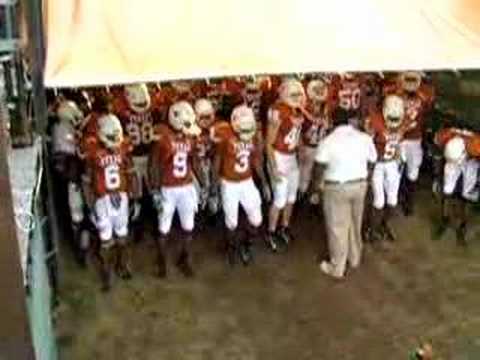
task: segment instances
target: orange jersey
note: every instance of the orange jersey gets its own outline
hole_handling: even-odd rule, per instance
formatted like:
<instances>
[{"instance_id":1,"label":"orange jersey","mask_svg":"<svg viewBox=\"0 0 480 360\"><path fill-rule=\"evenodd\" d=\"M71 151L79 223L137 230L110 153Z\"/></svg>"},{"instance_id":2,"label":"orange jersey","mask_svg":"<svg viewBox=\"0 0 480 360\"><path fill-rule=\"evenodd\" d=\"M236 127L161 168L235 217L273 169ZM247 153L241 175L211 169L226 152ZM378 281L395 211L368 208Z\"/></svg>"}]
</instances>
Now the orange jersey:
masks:
<instances>
[{"instance_id":1,"label":"orange jersey","mask_svg":"<svg viewBox=\"0 0 480 360\"><path fill-rule=\"evenodd\" d=\"M475 133L471 131L457 128L444 128L435 133L435 144L443 149L447 143L455 137L461 137L465 142L466 150L469 156L477 158L480 157L480 134Z\"/></svg>"},{"instance_id":2,"label":"orange jersey","mask_svg":"<svg viewBox=\"0 0 480 360\"><path fill-rule=\"evenodd\" d=\"M215 125L218 122L214 122L212 126L207 129L202 129L202 133L200 135L197 140L197 154L200 159L208 159L213 157L214 143L212 137L212 133L214 133Z\"/></svg>"},{"instance_id":3,"label":"orange jersey","mask_svg":"<svg viewBox=\"0 0 480 360\"><path fill-rule=\"evenodd\" d=\"M231 135L226 137L222 143L218 146L217 150L221 158L220 171L220 175L224 180L236 182L246 180L252 177L254 167L259 160L259 148L256 143L255 138L248 142L241 142L236 135Z\"/></svg>"},{"instance_id":4,"label":"orange jersey","mask_svg":"<svg viewBox=\"0 0 480 360\"><path fill-rule=\"evenodd\" d=\"M330 101L334 107L339 107L349 111L355 111L360 109L362 94L362 83L360 79L346 80L342 80L338 78L333 80L331 85L330 96Z\"/></svg>"},{"instance_id":5,"label":"orange jersey","mask_svg":"<svg viewBox=\"0 0 480 360\"><path fill-rule=\"evenodd\" d=\"M89 144L92 138L96 138L98 134L99 130L98 119L104 114L96 112L92 112L86 117L83 125L77 135L78 141L79 153L81 158L85 157L88 150Z\"/></svg>"},{"instance_id":6,"label":"orange jersey","mask_svg":"<svg viewBox=\"0 0 480 360\"><path fill-rule=\"evenodd\" d=\"M81 130L82 136L83 138L87 138L92 136L96 136L98 134L99 128L98 124L98 120L103 114L95 112L92 112L85 118L84 125Z\"/></svg>"},{"instance_id":7,"label":"orange jersey","mask_svg":"<svg viewBox=\"0 0 480 360\"><path fill-rule=\"evenodd\" d=\"M138 113L130 109L125 100L122 102L118 102L114 111L121 122L126 134L128 135L134 148L133 153L134 156L144 156L148 154L150 149L150 145L154 139L154 126L161 121L160 114L152 108L142 113Z\"/></svg>"},{"instance_id":8,"label":"orange jersey","mask_svg":"<svg viewBox=\"0 0 480 360\"><path fill-rule=\"evenodd\" d=\"M309 146L316 147L324 135L329 125L329 121L328 112L327 108L324 108L315 110L311 104L307 105L307 109L310 113L315 118L315 122L310 121L309 119L305 119L302 128L302 137L304 144Z\"/></svg>"},{"instance_id":9,"label":"orange jersey","mask_svg":"<svg viewBox=\"0 0 480 360\"><path fill-rule=\"evenodd\" d=\"M123 141L119 148L111 150L106 148L97 137L93 136L85 140L86 150L86 166L91 175L92 186L95 196L98 198L110 193L125 192L129 191L129 179L133 170L133 166L130 155L132 147L128 140Z\"/></svg>"},{"instance_id":10,"label":"orange jersey","mask_svg":"<svg viewBox=\"0 0 480 360\"><path fill-rule=\"evenodd\" d=\"M195 148L196 142L193 138L188 137L181 133L174 132L171 128L163 124L156 126L156 141L153 146L152 151L152 156L162 169L162 186L170 187L186 185L192 183L193 179L192 162L192 158Z\"/></svg>"},{"instance_id":11,"label":"orange jersey","mask_svg":"<svg viewBox=\"0 0 480 360\"><path fill-rule=\"evenodd\" d=\"M303 114L299 111L293 109L284 103L278 102L271 109L271 121L278 122L279 126L276 138L273 145L274 149L282 153L292 154L296 152L300 141L301 133L304 120Z\"/></svg>"},{"instance_id":12,"label":"orange jersey","mask_svg":"<svg viewBox=\"0 0 480 360\"><path fill-rule=\"evenodd\" d=\"M415 122L415 126L405 134L405 138L414 140L421 139L423 136L425 124L425 114L428 108L427 98L419 93L412 96L405 94L403 96L405 104L405 112L406 116L409 121Z\"/></svg>"},{"instance_id":13,"label":"orange jersey","mask_svg":"<svg viewBox=\"0 0 480 360\"><path fill-rule=\"evenodd\" d=\"M211 141L215 144L219 144L226 140L229 136L234 136L234 133L232 128L229 122L225 121L219 121L215 123L214 124L210 130L210 137Z\"/></svg>"},{"instance_id":14,"label":"orange jersey","mask_svg":"<svg viewBox=\"0 0 480 360\"><path fill-rule=\"evenodd\" d=\"M377 113L370 116L366 121L365 127L372 136L377 150L379 161L388 161L396 159L400 156L400 143L402 139L400 132L391 131L386 127L384 118L381 113Z\"/></svg>"}]
</instances>

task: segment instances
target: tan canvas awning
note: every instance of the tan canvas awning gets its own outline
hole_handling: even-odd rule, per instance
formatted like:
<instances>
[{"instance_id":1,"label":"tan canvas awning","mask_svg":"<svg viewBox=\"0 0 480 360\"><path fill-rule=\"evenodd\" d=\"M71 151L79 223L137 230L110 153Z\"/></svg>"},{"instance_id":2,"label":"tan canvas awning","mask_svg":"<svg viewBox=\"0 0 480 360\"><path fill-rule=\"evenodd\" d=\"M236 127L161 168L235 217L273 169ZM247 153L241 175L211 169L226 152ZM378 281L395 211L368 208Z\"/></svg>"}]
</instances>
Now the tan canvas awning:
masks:
<instances>
[{"instance_id":1,"label":"tan canvas awning","mask_svg":"<svg viewBox=\"0 0 480 360\"><path fill-rule=\"evenodd\" d=\"M399 1L373 0L133 0L44 0L47 52L45 75L46 85L52 87L123 83L142 81L155 81L245 74L356 70L360 71L416 69L452 69L480 67L480 0L403 0Z\"/></svg>"}]
</instances>

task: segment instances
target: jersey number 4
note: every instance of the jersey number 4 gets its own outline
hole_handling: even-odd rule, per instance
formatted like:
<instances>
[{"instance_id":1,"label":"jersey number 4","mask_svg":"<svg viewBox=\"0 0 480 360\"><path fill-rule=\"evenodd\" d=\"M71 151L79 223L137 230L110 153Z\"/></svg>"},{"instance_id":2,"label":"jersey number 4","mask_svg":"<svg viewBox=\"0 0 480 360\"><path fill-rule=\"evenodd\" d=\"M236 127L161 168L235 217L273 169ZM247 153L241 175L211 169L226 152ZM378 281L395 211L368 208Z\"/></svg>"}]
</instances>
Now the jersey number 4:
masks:
<instances>
[{"instance_id":1,"label":"jersey number 4","mask_svg":"<svg viewBox=\"0 0 480 360\"><path fill-rule=\"evenodd\" d=\"M301 130L301 128L295 125L285 137L283 142L287 145L289 150L293 150L298 144L300 136Z\"/></svg>"}]
</instances>

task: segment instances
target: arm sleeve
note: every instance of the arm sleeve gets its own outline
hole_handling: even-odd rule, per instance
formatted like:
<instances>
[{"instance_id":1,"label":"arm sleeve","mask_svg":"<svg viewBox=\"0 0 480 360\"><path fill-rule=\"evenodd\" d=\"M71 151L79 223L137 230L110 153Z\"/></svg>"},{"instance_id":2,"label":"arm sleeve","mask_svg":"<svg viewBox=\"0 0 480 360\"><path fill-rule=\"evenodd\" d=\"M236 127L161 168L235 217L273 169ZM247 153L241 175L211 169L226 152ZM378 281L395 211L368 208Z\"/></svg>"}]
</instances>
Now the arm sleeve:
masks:
<instances>
[{"instance_id":1,"label":"arm sleeve","mask_svg":"<svg viewBox=\"0 0 480 360\"><path fill-rule=\"evenodd\" d=\"M372 138L369 136L367 136L366 139L368 147L368 151L367 158L368 162L373 163L375 163L377 160L378 156L377 151Z\"/></svg>"},{"instance_id":2,"label":"arm sleeve","mask_svg":"<svg viewBox=\"0 0 480 360\"><path fill-rule=\"evenodd\" d=\"M328 142L324 140L318 145L315 156L315 160L317 163L326 164L329 162Z\"/></svg>"}]
</instances>

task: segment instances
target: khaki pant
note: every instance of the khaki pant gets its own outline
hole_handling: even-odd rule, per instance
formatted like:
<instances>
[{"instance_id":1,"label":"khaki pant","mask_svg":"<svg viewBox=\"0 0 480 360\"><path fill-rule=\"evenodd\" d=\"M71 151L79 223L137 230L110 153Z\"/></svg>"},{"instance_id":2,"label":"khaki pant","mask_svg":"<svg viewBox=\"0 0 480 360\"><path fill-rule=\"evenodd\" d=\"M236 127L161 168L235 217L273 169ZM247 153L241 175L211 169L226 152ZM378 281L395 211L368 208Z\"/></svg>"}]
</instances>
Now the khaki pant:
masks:
<instances>
[{"instance_id":1,"label":"khaki pant","mask_svg":"<svg viewBox=\"0 0 480 360\"><path fill-rule=\"evenodd\" d=\"M340 184L326 184L324 190L323 202L324 212L327 230L328 242L333 276L342 276L345 271L347 260L352 267L358 266L360 262L363 243L362 240L362 222L367 185L367 181L359 181L359 182Z\"/></svg>"}]
</instances>

